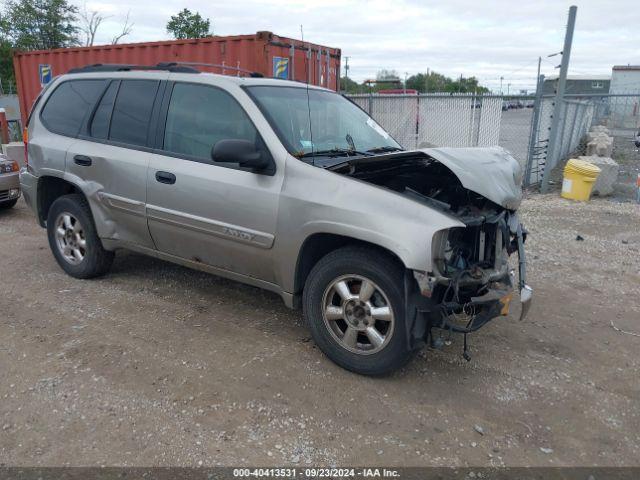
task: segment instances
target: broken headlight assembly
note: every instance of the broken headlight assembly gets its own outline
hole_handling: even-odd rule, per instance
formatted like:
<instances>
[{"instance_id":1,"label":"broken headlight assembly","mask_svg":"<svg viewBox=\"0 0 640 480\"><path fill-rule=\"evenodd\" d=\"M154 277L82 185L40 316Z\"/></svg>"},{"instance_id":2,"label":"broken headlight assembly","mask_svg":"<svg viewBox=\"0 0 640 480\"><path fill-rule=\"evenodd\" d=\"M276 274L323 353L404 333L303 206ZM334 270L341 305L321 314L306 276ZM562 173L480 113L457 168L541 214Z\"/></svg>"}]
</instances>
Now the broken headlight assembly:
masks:
<instances>
[{"instance_id":1,"label":"broken headlight assembly","mask_svg":"<svg viewBox=\"0 0 640 480\"><path fill-rule=\"evenodd\" d=\"M532 290L526 283L526 264L524 248L526 233L516 214L505 211L492 215L484 215L477 221L465 222L467 226L438 232L434 237L432 245L433 273L413 272L421 294L431 299L435 309L430 312L430 327L452 332L464 334L464 357L470 359L467 347L467 334L477 330L494 318L508 314L514 293L515 273L509 266L509 255L518 252L518 273L517 284L522 305L520 319L525 317L531 304ZM435 337L431 333L432 345Z\"/></svg>"}]
</instances>

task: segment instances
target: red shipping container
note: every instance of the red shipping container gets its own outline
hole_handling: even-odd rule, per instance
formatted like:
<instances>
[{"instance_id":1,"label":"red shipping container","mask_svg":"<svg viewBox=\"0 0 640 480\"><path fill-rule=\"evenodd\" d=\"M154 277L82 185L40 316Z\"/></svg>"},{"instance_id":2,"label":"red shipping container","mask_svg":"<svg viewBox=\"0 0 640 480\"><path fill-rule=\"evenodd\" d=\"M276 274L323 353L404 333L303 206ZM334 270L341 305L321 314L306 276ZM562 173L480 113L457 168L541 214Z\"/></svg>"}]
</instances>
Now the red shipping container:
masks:
<instances>
[{"instance_id":1,"label":"red shipping container","mask_svg":"<svg viewBox=\"0 0 640 480\"><path fill-rule=\"evenodd\" d=\"M339 79L341 50L279 36L270 32L262 31L252 35L226 36L216 36L199 39L194 39L70 48L15 53L13 59L22 120L24 126L30 108L44 85L55 76L66 73L70 69L98 63L146 65L155 65L162 62L190 62L216 64L220 67L195 66L198 70L231 75L244 75L248 72L256 72L268 77L276 77L305 82L339 91Z\"/></svg>"}]
</instances>

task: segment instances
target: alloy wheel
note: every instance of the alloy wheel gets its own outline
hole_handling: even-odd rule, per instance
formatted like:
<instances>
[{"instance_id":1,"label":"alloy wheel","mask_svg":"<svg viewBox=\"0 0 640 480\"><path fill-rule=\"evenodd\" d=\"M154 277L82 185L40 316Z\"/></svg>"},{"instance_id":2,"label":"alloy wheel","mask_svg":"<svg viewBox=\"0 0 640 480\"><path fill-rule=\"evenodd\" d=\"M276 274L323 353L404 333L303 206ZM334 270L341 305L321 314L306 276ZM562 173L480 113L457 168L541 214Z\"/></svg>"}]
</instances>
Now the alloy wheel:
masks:
<instances>
[{"instance_id":1,"label":"alloy wheel","mask_svg":"<svg viewBox=\"0 0 640 480\"><path fill-rule=\"evenodd\" d=\"M333 280L328 286L323 295L322 315L326 326L335 340L344 348L354 353L366 355L378 352L387 345L394 331L395 320L393 310L387 296L380 287L368 278L358 275L344 275Z\"/></svg>"},{"instance_id":2,"label":"alloy wheel","mask_svg":"<svg viewBox=\"0 0 640 480\"><path fill-rule=\"evenodd\" d=\"M86 250L87 244L83 227L79 220L74 216L66 211L57 216L55 224L55 237L57 246L64 259L70 264L77 265L83 261L86 254Z\"/></svg>"}]
</instances>

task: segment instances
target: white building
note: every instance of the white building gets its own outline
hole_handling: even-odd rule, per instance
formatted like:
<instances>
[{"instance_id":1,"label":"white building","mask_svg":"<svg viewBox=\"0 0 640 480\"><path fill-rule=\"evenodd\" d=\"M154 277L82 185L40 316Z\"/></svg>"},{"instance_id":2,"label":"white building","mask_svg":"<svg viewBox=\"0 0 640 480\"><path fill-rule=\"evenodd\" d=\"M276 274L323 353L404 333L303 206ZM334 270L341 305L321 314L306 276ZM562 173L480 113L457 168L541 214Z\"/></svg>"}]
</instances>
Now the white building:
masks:
<instances>
[{"instance_id":1,"label":"white building","mask_svg":"<svg viewBox=\"0 0 640 480\"><path fill-rule=\"evenodd\" d=\"M621 128L637 129L640 125L640 65L633 66L628 64L627 66L614 66L612 70L612 75L610 87L610 94L615 95L628 95L620 97L610 97L610 104L611 126Z\"/></svg>"},{"instance_id":2,"label":"white building","mask_svg":"<svg viewBox=\"0 0 640 480\"><path fill-rule=\"evenodd\" d=\"M640 66L635 66L629 65L627 66L614 66L612 70L612 75L609 93L614 94L640 94Z\"/></svg>"}]
</instances>

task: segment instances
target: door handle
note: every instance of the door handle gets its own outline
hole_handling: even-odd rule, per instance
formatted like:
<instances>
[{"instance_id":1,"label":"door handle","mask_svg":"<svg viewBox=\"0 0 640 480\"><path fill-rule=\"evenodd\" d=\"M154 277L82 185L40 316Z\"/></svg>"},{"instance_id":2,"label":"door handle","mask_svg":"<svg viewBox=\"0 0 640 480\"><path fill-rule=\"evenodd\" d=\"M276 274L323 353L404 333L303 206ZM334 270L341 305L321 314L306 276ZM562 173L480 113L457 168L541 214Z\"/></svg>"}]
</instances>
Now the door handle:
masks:
<instances>
[{"instance_id":1,"label":"door handle","mask_svg":"<svg viewBox=\"0 0 640 480\"><path fill-rule=\"evenodd\" d=\"M169 172L162 171L158 171L155 173L155 177L158 182L166 184L174 184L176 181L176 176L173 174Z\"/></svg>"},{"instance_id":2,"label":"door handle","mask_svg":"<svg viewBox=\"0 0 640 480\"><path fill-rule=\"evenodd\" d=\"M82 166L91 166L92 164L92 160L90 157L83 155L75 155L74 157L74 161L77 165Z\"/></svg>"}]
</instances>

